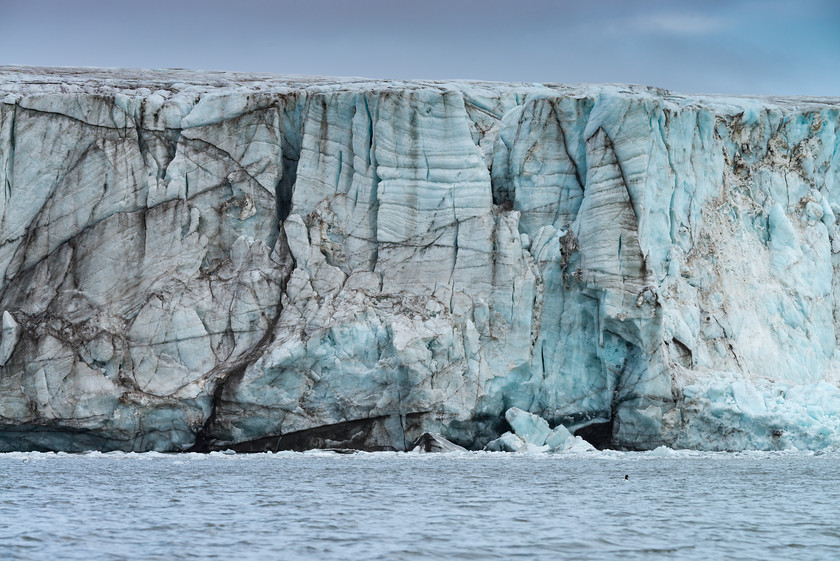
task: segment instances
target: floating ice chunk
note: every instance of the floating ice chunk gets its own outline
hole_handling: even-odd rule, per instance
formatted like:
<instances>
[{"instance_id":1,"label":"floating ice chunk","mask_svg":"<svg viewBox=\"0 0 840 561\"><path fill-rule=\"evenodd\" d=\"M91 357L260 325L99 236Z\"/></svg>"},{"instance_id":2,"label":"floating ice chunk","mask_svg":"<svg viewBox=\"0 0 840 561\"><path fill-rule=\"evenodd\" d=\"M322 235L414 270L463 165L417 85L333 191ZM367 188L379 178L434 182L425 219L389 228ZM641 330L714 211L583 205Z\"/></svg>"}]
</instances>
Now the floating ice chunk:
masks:
<instances>
[{"instance_id":1,"label":"floating ice chunk","mask_svg":"<svg viewBox=\"0 0 840 561\"><path fill-rule=\"evenodd\" d=\"M491 441L485 446L485 450L490 451L515 452L525 445L525 441L515 434L511 432L506 432L496 439Z\"/></svg>"},{"instance_id":2,"label":"floating ice chunk","mask_svg":"<svg viewBox=\"0 0 840 561\"><path fill-rule=\"evenodd\" d=\"M540 446L544 445L547 438L551 432L548 422L538 416L515 407L506 410L505 417L516 434L526 442Z\"/></svg>"},{"instance_id":3,"label":"floating ice chunk","mask_svg":"<svg viewBox=\"0 0 840 561\"><path fill-rule=\"evenodd\" d=\"M437 433L425 433L415 440L410 452L423 453L466 452L466 449L450 441Z\"/></svg>"},{"instance_id":4,"label":"floating ice chunk","mask_svg":"<svg viewBox=\"0 0 840 561\"><path fill-rule=\"evenodd\" d=\"M579 436L573 436L565 426L557 425L546 439L546 443L552 452L587 452L596 450L594 446Z\"/></svg>"},{"instance_id":5,"label":"floating ice chunk","mask_svg":"<svg viewBox=\"0 0 840 561\"><path fill-rule=\"evenodd\" d=\"M565 448L573 438L567 428L562 425L559 425L553 429L546 439L546 444L549 445L552 450Z\"/></svg>"},{"instance_id":6,"label":"floating ice chunk","mask_svg":"<svg viewBox=\"0 0 840 561\"><path fill-rule=\"evenodd\" d=\"M674 450L668 447L663 445L656 448L646 453L645 455L651 457L669 457L674 455Z\"/></svg>"},{"instance_id":7,"label":"floating ice chunk","mask_svg":"<svg viewBox=\"0 0 840 561\"><path fill-rule=\"evenodd\" d=\"M516 453L523 454L539 454L547 452L550 450L550 447L546 445L538 446L532 443L527 442L517 450L516 449Z\"/></svg>"},{"instance_id":8,"label":"floating ice chunk","mask_svg":"<svg viewBox=\"0 0 840 561\"><path fill-rule=\"evenodd\" d=\"M561 451L568 452L593 452L597 449L590 443L579 436L575 436L567 442L566 447Z\"/></svg>"}]
</instances>

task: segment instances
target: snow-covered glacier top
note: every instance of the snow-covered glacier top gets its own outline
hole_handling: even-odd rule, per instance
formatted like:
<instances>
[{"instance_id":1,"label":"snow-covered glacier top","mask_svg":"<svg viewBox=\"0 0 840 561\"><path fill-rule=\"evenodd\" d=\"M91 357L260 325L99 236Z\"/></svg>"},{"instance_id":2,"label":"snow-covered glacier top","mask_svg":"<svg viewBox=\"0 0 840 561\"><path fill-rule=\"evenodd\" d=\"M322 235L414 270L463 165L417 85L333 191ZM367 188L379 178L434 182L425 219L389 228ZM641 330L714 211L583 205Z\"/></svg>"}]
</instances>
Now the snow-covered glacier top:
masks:
<instances>
[{"instance_id":1,"label":"snow-covered glacier top","mask_svg":"<svg viewBox=\"0 0 840 561\"><path fill-rule=\"evenodd\" d=\"M115 96L124 95L145 98L157 94L175 103L175 98L182 97L186 106L191 95L223 94L227 96L267 93L278 95L304 91L314 94L335 91L407 91L421 89L432 89L440 91L458 91L477 100L485 98L489 101L511 95L520 100L537 97L576 96L592 96L604 91L619 95L654 98L664 104L705 106L722 113L738 112L752 108L772 106L788 110L840 106L840 97L739 96L707 94L683 94L655 87L631 84L602 84L514 83L465 80L387 80L356 77L334 77L172 69L155 70L82 67L36 67L0 65L0 91L5 96L23 96L53 94L71 95L75 94Z\"/></svg>"},{"instance_id":2,"label":"snow-covered glacier top","mask_svg":"<svg viewBox=\"0 0 840 561\"><path fill-rule=\"evenodd\" d=\"M824 448L840 444L840 398L837 344L840 189L840 99L682 95L650 87L619 85L509 84L462 81L393 81L216 72L0 67L0 314L0 449L249 450L341 447L406 450L424 432L436 432L466 447L566 446L576 435L598 446L723 449Z\"/></svg>"}]
</instances>

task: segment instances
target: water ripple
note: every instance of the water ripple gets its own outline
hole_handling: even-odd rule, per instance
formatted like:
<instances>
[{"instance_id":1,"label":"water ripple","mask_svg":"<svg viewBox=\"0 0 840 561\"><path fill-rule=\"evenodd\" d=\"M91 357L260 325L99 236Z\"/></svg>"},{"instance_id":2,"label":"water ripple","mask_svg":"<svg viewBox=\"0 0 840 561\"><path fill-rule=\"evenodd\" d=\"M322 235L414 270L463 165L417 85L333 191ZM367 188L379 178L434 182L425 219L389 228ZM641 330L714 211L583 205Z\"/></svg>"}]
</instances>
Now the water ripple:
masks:
<instances>
[{"instance_id":1,"label":"water ripple","mask_svg":"<svg viewBox=\"0 0 840 561\"><path fill-rule=\"evenodd\" d=\"M833 476L840 464L840 455L676 453L665 456L611 452L584 457L534 456L477 453L458 455L360 454L344 455L314 452L246 455L84 454L0 454L0 551L10 560L227 559L281 558L330 560L511 559L696 559L727 558L775 560L833 558L840 545L834 512L840 495L840 483Z\"/></svg>"}]
</instances>

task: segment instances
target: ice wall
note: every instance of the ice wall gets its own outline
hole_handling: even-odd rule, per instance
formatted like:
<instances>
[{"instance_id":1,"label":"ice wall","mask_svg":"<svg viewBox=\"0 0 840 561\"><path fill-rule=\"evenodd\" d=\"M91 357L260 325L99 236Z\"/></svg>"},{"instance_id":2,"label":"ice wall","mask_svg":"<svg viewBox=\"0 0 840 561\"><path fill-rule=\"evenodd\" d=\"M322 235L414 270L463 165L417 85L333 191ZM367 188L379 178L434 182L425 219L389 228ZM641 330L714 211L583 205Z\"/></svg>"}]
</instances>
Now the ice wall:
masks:
<instances>
[{"instance_id":1,"label":"ice wall","mask_svg":"<svg viewBox=\"0 0 840 561\"><path fill-rule=\"evenodd\" d=\"M433 432L477 449L510 429L504 413L514 406L603 446L651 448L661 445L709 449L828 447L840 445L840 397L837 355L840 185L840 100L686 96L644 87L380 81L172 71L113 71L0 67L0 313L0 449L203 450L228 447L245 450L333 447L405 450L422 432Z\"/></svg>"}]
</instances>

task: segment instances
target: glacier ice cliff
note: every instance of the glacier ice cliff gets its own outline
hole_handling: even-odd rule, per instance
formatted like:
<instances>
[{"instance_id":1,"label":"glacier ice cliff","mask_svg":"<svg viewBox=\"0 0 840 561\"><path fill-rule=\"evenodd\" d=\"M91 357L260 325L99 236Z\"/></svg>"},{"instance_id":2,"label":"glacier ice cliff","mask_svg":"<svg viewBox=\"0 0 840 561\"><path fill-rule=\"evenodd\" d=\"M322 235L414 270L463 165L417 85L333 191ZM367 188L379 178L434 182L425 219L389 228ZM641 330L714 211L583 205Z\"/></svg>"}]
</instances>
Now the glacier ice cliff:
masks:
<instances>
[{"instance_id":1,"label":"glacier ice cliff","mask_svg":"<svg viewBox=\"0 0 840 561\"><path fill-rule=\"evenodd\" d=\"M542 418L560 443L577 434L599 447L728 449L821 448L840 446L840 231L840 99L695 97L641 86L580 86L419 81L403 82L204 72L0 67L0 450L262 450L319 448L406 449L425 431L477 450L512 430L504 414L514 407Z\"/></svg>"}]
</instances>

